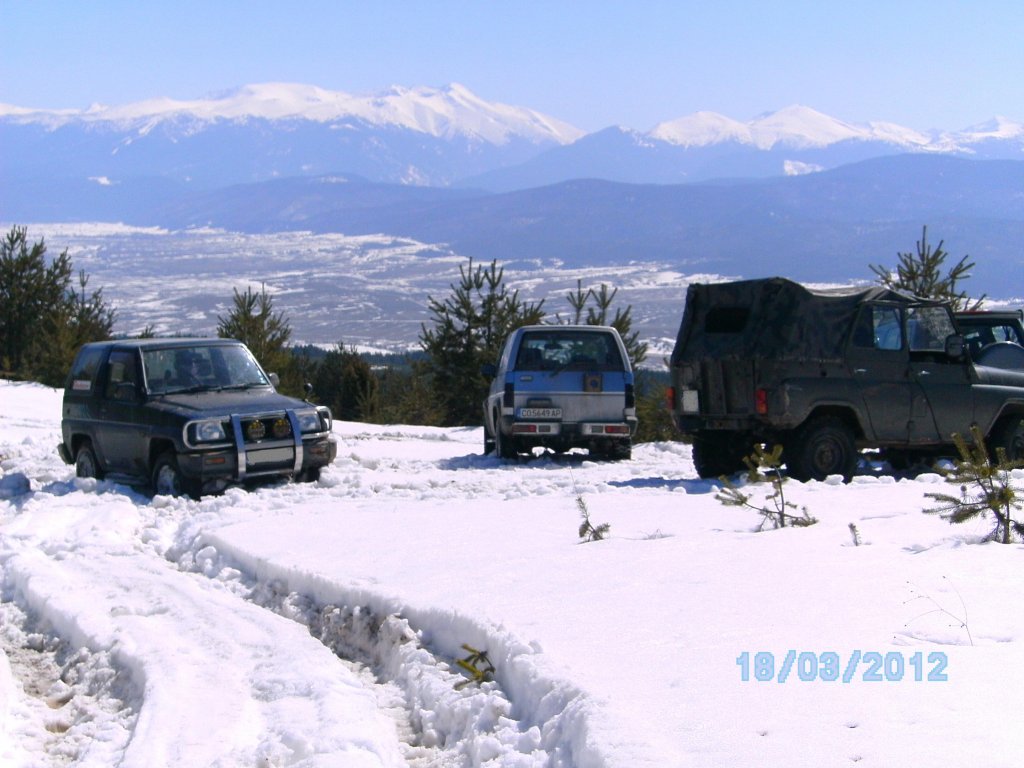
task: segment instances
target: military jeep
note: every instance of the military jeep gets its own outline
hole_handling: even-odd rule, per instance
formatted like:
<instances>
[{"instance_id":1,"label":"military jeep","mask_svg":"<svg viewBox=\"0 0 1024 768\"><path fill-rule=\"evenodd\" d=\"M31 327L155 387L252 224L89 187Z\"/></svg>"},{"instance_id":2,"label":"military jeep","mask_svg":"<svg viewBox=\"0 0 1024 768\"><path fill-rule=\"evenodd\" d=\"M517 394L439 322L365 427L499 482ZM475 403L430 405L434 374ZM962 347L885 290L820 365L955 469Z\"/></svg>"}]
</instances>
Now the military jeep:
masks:
<instances>
[{"instance_id":1,"label":"military jeep","mask_svg":"<svg viewBox=\"0 0 1024 768\"><path fill-rule=\"evenodd\" d=\"M692 284L688 289L682 322L671 358L670 407L679 430L693 441L693 460L700 477L714 477L739 471L755 444L782 445L788 475L803 480L854 475L861 449L876 448L896 469L940 456L955 455L954 433L969 437L971 427L977 424L991 449L1004 448L1010 459L1024 459L1024 371L1002 369L973 363L948 305L878 287L813 290L781 277L716 284Z\"/></svg>"}]
</instances>

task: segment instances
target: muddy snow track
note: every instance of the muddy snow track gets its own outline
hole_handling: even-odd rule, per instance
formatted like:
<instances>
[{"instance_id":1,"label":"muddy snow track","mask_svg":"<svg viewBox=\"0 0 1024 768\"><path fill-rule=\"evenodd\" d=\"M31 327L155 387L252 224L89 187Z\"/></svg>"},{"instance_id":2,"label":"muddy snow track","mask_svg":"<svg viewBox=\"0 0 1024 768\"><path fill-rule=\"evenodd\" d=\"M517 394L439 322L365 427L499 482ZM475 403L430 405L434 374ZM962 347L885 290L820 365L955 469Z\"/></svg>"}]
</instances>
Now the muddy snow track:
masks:
<instances>
[{"instance_id":1,"label":"muddy snow track","mask_svg":"<svg viewBox=\"0 0 1024 768\"><path fill-rule=\"evenodd\" d=\"M8 667L39 704L25 719L26 740L41 742L53 765L163 766L187 763L208 766L574 766L581 748L567 740L585 714L579 693L569 685L531 687L528 674L516 673L516 655L533 650L467 623L464 639L496 661L494 674L473 683L454 669L454 657L430 648L419 628L395 613L347 600L343 584L336 588L342 600L326 603L255 575L256 569L217 550L203 530L244 514L250 495L239 489L203 502L147 496L111 483L66 478L69 472L56 462L50 475L20 479L8 497L16 497L0 543L0 567L4 588L5 645L12 660ZM342 459L333 480L321 485L276 487L259 492L275 495L401 495L411 489L423 493L409 468L355 454ZM347 483L345 464L380 469L372 483ZM493 492L493 478L478 476L481 492ZM469 457L452 462L452 471L478 461ZM455 491L446 483L433 481L440 496ZM509 700L504 677L522 700ZM72 701L74 715L53 715ZM473 483L457 492L475 493Z\"/></svg>"}]
</instances>

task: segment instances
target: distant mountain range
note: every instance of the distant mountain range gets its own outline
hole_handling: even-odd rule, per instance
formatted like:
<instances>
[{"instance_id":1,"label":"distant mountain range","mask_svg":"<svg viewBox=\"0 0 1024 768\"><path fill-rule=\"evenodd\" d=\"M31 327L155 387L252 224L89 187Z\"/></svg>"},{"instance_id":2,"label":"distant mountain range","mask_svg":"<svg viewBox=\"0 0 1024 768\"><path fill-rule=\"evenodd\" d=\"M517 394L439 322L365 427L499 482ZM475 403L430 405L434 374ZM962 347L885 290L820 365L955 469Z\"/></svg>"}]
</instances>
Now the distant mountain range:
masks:
<instances>
[{"instance_id":1,"label":"distant mountain range","mask_svg":"<svg viewBox=\"0 0 1024 768\"><path fill-rule=\"evenodd\" d=\"M745 122L706 112L664 122L645 133L616 126L587 135L562 121L525 108L485 102L463 87L396 88L366 98L294 84L263 84L196 101L155 100L125 106L45 111L0 105L0 222L112 221L173 228L210 226L246 232L301 230L355 234L383 233L446 245L461 254L479 258L586 265L658 260L697 271L747 276L776 273L807 280L841 280L865 276L864 264L891 261L897 251L910 249L922 226L978 261L979 290L1024 296L1024 124L1003 118L958 132L923 132L881 122L855 126L797 105Z\"/></svg>"},{"instance_id":2,"label":"distant mountain range","mask_svg":"<svg viewBox=\"0 0 1024 768\"><path fill-rule=\"evenodd\" d=\"M529 188L583 177L635 183L680 183L720 178L743 178L801 174L874 157L908 152L951 155L983 159L1024 159L1024 124L1002 118L959 132L923 132L883 122L853 125L797 105L744 122L706 111L661 123L646 133L614 126L589 135L561 121L529 109L486 102L459 84L440 89L397 87L373 96L356 96L306 85L261 83L193 102L158 99L116 107L94 105L84 110L35 110L0 104L0 160L5 177L112 185L140 178L157 178L198 190L285 177L354 172L372 181L427 186L470 186L497 192Z\"/></svg>"}]
</instances>

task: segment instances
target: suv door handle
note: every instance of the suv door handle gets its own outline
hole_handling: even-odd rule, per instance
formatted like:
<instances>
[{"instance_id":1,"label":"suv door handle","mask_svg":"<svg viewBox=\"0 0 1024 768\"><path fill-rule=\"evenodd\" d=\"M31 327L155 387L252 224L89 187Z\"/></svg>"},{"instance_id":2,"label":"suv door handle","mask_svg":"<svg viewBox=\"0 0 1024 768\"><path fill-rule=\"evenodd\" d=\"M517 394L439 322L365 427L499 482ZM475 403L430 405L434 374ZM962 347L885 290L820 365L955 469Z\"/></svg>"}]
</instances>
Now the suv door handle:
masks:
<instances>
[{"instance_id":1,"label":"suv door handle","mask_svg":"<svg viewBox=\"0 0 1024 768\"><path fill-rule=\"evenodd\" d=\"M867 369L865 368L856 368L853 370L854 374L865 374L867 373Z\"/></svg>"}]
</instances>

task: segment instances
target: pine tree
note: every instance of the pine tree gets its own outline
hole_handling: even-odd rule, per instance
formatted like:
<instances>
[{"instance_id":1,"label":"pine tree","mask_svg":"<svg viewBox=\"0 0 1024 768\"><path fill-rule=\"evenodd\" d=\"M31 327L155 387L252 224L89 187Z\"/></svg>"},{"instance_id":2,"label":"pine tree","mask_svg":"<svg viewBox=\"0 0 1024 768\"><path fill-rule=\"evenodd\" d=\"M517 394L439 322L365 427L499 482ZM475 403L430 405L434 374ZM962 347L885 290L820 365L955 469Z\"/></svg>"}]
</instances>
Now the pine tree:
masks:
<instances>
[{"instance_id":1,"label":"pine tree","mask_svg":"<svg viewBox=\"0 0 1024 768\"><path fill-rule=\"evenodd\" d=\"M424 367L429 379L434 402L441 411L444 425L479 425L482 420L482 404L488 389L488 382L481 372L482 365L496 361L507 335L521 325L538 323L543 319L542 301L533 303L520 300L518 290L510 291L504 282L503 270L493 260L487 269L470 261L461 267L459 284L451 284L452 293L442 301L429 297L430 324L421 326L420 344L427 356Z\"/></svg>"},{"instance_id":2,"label":"pine tree","mask_svg":"<svg viewBox=\"0 0 1024 768\"><path fill-rule=\"evenodd\" d=\"M265 369L269 371L282 371L287 365L289 356L286 345L291 335L290 323L284 313L274 311L273 300L263 285L259 294L254 293L250 285L244 294L234 289L233 307L226 317L218 317L218 337L239 340L246 345Z\"/></svg>"},{"instance_id":3,"label":"pine tree","mask_svg":"<svg viewBox=\"0 0 1024 768\"><path fill-rule=\"evenodd\" d=\"M1008 460L1005 449L1001 447L996 448L996 462L992 464L981 431L976 425L971 430L973 443L968 444L962 434L954 434L953 438L960 457L952 471L946 473L946 482L959 487L960 495L929 493L925 495L939 502L939 506L924 511L939 514L951 523L962 523L992 513L997 523L988 538L1006 544L1011 543L1014 535L1024 538L1024 522L1015 520L1013 514L1024 506L1024 500L1013 483L1012 470L1021 466L1021 462Z\"/></svg>"},{"instance_id":4,"label":"pine tree","mask_svg":"<svg viewBox=\"0 0 1024 768\"><path fill-rule=\"evenodd\" d=\"M639 331L632 331L632 306L616 308L611 316L611 307L619 288L610 289L603 282L598 289L588 288L585 292L582 288L582 281L578 280L576 290L565 296L573 311L571 317L565 321L571 324L580 324L610 326L617 330L624 344L634 372L646 358L648 345L639 341Z\"/></svg>"},{"instance_id":5,"label":"pine tree","mask_svg":"<svg viewBox=\"0 0 1024 768\"><path fill-rule=\"evenodd\" d=\"M378 382L369 365L354 348L346 348L340 340L335 348L327 353L316 369L313 379L314 390L320 402L329 406L336 419L351 421L364 421L373 420L379 407Z\"/></svg>"},{"instance_id":6,"label":"pine tree","mask_svg":"<svg viewBox=\"0 0 1024 768\"><path fill-rule=\"evenodd\" d=\"M29 246L27 228L14 226L0 243L0 368L20 377L37 379L52 386L62 384L76 349L83 343L110 338L116 313L104 302L101 289L87 292L88 277L84 271L79 271L79 289L71 287L72 264L66 249L48 264L44 239Z\"/></svg>"},{"instance_id":7,"label":"pine tree","mask_svg":"<svg viewBox=\"0 0 1024 768\"><path fill-rule=\"evenodd\" d=\"M871 265L871 269L878 277L879 283L885 287L920 297L949 301L955 311L980 309L986 296L974 300L970 299L965 292L959 289L959 282L970 277L970 271L976 264L965 256L943 276L942 268L949 254L943 250L943 240L934 249L927 243L927 226L922 228L922 237L916 244L916 253L898 253L899 262L894 273L883 265Z\"/></svg>"}]
</instances>

